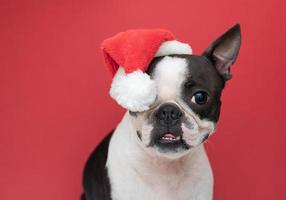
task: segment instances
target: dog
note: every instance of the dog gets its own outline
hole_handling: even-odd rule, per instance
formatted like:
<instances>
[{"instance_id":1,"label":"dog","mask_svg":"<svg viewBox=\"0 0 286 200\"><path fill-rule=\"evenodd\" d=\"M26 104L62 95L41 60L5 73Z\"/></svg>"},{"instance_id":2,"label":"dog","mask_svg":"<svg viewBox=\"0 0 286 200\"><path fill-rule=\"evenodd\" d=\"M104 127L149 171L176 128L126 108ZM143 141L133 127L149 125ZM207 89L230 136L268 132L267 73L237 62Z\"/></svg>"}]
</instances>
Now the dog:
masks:
<instances>
[{"instance_id":1,"label":"dog","mask_svg":"<svg viewBox=\"0 0 286 200\"><path fill-rule=\"evenodd\" d=\"M177 54L157 57L152 60L147 72L156 83L158 91L157 99L148 110L141 112L135 112L127 111L116 128L105 137L89 158L85 166L83 180L84 193L81 200L213 200L213 176L211 167L203 144L215 131L220 114L222 89L223 91L226 81L231 79L230 67L235 62L239 52L241 43L241 34L240 25L236 24L216 40L200 55L191 55Z\"/></svg>"}]
</instances>

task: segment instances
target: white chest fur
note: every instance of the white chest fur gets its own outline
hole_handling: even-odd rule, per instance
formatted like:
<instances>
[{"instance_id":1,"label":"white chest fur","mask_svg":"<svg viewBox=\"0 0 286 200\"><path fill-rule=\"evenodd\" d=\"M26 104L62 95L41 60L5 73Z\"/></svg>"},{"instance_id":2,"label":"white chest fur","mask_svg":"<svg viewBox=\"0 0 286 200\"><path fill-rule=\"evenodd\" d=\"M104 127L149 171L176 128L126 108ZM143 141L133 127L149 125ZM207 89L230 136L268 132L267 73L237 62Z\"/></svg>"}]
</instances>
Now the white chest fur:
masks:
<instances>
[{"instance_id":1,"label":"white chest fur","mask_svg":"<svg viewBox=\"0 0 286 200\"><path fill-rule=\"evenodd\" d=\"M122 121L117 128L110 142L107 164L110 181L113 200L211 200L213 191L213 178L211 169L203 146L196 147L191 153L177 160L168 160L160 158L155 155L150 155L137 144L133 139L135 131L130 123L129 115L126 113Z\"/></svg>"}]
</instances>

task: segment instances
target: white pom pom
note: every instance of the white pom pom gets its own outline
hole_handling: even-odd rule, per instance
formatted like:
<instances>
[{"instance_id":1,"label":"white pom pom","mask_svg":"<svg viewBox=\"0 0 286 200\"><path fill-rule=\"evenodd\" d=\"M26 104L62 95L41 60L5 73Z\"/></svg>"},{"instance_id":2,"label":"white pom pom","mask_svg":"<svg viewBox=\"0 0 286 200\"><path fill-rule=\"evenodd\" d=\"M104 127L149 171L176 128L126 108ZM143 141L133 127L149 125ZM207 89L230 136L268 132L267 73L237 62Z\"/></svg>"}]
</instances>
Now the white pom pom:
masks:
<instances>
[{"instance_id":1,"label":"white pom pom","mask_svg":"<svg viewBox=\"0 0 286 200\"><path fill-rule=\"evenodd\" d=\"M157 95L155 81L150 79L150 77L148 74L144 73L140 70L138 70L128 74L125 74L125 71L121 66L116 73L115 77L114 77L111 85L110 94L112 98L116 100L118 104L127 109L134 112L141 112L149 109L150 105L154 103Z\"/></svg>"},{"instance_id":2,"label":"white pom pom","mask_svg":"<svg viewBox=\"0 0 286 200\"><path fill-rule=\"evenodd\" d=\"M191 55L192 53L192 49L190 45L185 43L180 42L175 40L170 40L172 41L167 41L161 44L161 45L157 51L155 55L155 57L162 56L170 55L175 54L187 54Z\"/></svg>"}]
</instances>

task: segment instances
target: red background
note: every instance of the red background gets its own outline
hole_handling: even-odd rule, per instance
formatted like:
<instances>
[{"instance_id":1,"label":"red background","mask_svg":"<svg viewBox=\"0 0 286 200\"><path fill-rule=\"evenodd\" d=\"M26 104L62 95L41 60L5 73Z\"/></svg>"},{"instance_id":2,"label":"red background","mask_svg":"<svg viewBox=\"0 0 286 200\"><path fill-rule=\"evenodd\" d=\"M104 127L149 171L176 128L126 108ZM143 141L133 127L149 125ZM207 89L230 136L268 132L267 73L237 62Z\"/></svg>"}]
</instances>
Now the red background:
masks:
<instances>
[{"instance_id":1,"label":"red background","mask_svg":"<svg viewBox=\"0 0 286 200\"><path fill-rule=\"evenodd\" d=\"M226 0L176 1L129 1L125 0L119 1L58 1L48 3L43 1L2 1L0 13L0 148L0 200L28 199L33 200L77 200L81 192L81 175L83 166L89 154L104 135L118 123L124 111L108 95L111 77L108 70L104 67L99 45L102 40L120 31L132 28L166 28L174 32L178 39L191 42L195 53L199 53L228 28L238 22L242 25L243 40L241 51L237 62L233 67L233 78L224 90L222 113L218 130L208 143L207 148L214 172L215 180L215 200L247 200L286 199L285 185L286 175L286 163L285 159L286 147L286 132L284 123L286 110L285 79L286 66L285 53L285 1L274 0L270 1L252 0L230 1Z\"/></svg>"}]
</instances>

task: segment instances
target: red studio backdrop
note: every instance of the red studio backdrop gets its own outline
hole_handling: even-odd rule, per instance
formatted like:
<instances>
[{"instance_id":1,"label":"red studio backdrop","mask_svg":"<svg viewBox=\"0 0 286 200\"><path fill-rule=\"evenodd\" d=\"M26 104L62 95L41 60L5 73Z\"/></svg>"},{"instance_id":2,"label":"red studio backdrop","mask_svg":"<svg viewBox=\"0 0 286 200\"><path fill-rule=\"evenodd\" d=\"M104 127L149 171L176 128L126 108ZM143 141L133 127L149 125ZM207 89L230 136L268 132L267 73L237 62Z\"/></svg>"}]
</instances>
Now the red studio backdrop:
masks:
<instances>
[{"instance_id":1,"label":"red studio backdrop","mask_svg":"<svg viewBox=\"0 0 286 200\"><path fill-rule=\"evenodd\" d=\"M120 31L132 28L165 28L171 30L179 40L190 42L195 53L199 54L217 37L238 21L241 25L243 37L241 51L236 64L232 67L233 79L228 82L222 98L222 112L217 131L205 145L213 168L215 180L214 196L216 200L253 200L286 199L286 130L285 126L286 102L286 74L285 43L286 28L285 1L281 0L264 1L260 0L244 0L230 1L226 0L178 1L149 0L139 1L116 0L100 1L24 1L2 0L0 4L0 159L0 200L28 199L33 200L78 200L82 190L81 183L83 166L89 154L105 135L109 131L119 122L124 112L108 95L111 78L109 71L104 66L99 46L102 40Z\"/></svg>"}]
</instances>

